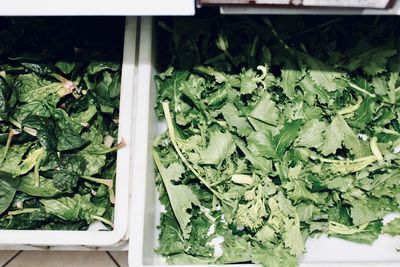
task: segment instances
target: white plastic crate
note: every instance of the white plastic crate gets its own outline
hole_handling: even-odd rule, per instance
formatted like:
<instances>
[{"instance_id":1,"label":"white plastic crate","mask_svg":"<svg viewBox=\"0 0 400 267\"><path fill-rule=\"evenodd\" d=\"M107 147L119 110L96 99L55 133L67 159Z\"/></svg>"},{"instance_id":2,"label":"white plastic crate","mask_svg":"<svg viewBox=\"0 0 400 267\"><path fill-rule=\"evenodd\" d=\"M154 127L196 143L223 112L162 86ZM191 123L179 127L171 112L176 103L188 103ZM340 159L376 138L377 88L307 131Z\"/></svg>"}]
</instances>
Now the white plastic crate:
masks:
<instances>
[{"instance_id":1,"label":"white plastic crate","mask_svg":"<svg viewBox=\"0 0 400 267\"><path fill-rule=\"evenodd\" d=\"M117 170L115 186L115 198L114 227L113 231L97 231L95 225L91 226L88 231L54 231L32 230L0 230L0 245L4 248L28 248L35 249L35 246L77 246L82 245L95 247L117 245L126 241L128 230L128 218L129 196L131 169L131 149L133 146L133 140L134 108L136 96L134 85L135 78L134 74L135 66L136 40L136 30L137 22L135 17L127 18L125 28L124 47L121 81L120 109L119 128L118 138L125 140L127 146L117 151ZM40 250L44 247L36 247Z\"/></svg>"},{"instance_id":2,"label":"white plastic crate","mask_svg":"<svg viewBox=\"0 0 400 267\"><path fill-rule=\"evenodd\" d=\"M161 208L156 191L154 179L153 161L150 153L154 137L159 134L166 128L165 124L158 121L154 109L156 91L153 78L156 73L155 64L157 60L154 47L157 41L154 37L152 18L141 18L139 55L138 62L138 91L137 116L134 153L133 186L131 208L129 259L130 266L138 267L147 266L160 266L165 265L164 259L153 251L157 247L158 233L156 227L159 222ZM309 240L306 245L308 251L300 260L300 266L396 266L400 266L400 253L395 250L400 247L400 237L381 236L372 246L358 244L334 238L323 238ZM249 264L245 265L230 265L244 267L254 265Z\"/></svg>"},{"instance_id":3,"label":"white plastic crate","mask_svg":"<svg viewBox=\"0 0 400 267\"><path fill-rule=\"evenodd\" d=\"M70 0L34 0L14 0L10 1L6 0L0 0L0 16L46 16L59 15L63 16L68 15L74 16L87 15L91 15L133 16L154 15L193 15L195 11L195 0L148 0L144 1L138 0L132 0L128 1L124 0L100 0L92 1Z\"/></svg>"}]
</instances>

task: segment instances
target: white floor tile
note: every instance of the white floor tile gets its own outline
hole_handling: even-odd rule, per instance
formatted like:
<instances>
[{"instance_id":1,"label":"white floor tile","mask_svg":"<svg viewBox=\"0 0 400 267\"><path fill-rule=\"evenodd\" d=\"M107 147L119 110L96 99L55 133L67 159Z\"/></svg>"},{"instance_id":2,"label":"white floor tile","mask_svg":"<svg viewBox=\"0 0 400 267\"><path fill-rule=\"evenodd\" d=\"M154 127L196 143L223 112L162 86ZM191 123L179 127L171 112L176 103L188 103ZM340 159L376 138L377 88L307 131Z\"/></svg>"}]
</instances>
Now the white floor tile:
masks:
<instances>
[{"instance_id":1,"label":"white floor tile","mask_svg":"<svg viewBox=\"0 0 400 267\"><path fill-rule=\"evenodd\" d=\"M122 267L128 267L128 252L126 251L110 251L111 254L114 258L119 264Z\"/></svg>"},{"instance_id":2,"label":"white floor tile","mask_svg":"<svg viewBox=\"0 0 400 267\"><path fill-rule=\"evenodd\" d=\"M8 267L75 267L116 267L116 265L106 253L107 252L92 251L94 252L83 252L61 251L24 251L7 266Z\"/></svg>"},{"instance_id":3,"label":"white floor tile","mask_svg":"<svg viewBox=\"0 0 400 267\"><path fill-rule=\"evenodd\" d=\"M18 251L12 250L1 250L0 253L0 266L3 266L4 262L5 263L12 257L17 253L18 253Z\"/></svg>"}]
</instances>

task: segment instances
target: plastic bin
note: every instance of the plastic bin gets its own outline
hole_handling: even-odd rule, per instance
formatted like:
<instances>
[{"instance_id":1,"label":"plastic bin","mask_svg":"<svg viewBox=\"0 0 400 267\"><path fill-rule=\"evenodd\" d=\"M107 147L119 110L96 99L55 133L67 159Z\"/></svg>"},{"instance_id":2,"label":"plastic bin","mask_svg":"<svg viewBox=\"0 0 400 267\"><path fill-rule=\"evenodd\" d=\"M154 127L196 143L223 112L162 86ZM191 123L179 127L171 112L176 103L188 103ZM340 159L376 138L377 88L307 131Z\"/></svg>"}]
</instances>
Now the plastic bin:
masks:
<instances>
[{"instance_id":1,"label":"plastic bin","mask_svg":"<svg viewBox=\"0 0 400 267\"><path fill-rule=\"evenodd\" d=\"M158 200L158 194L155 187L153 161L150 153L154 137L166 129L166 125L158 121L154 109L156 93L155 85L153 78L156 73L155 63L157 59L155 47L157 39L154 35L152 18L141 18L139 55L138 60L138 91L137 116L136 129L134 153L133 187L131 209L129 260L130 266L138 267L145 266L160 266L165 265L164 259L153 251L157 247L158 237L157 226L159 222L161 207ZM308 240L306 246L308 251L300 260L300 266L345 266L378 266L400 266L400 253L395 250L400 247L400 237L381 236L372 246L357 244L335 238L323 238ZM242 265L230 265L233 266L255 266L250 264Z\"/></svg>"},{"instance_id":2,"label":"plastic bin","mask_svg":"<svg viewBox=\"0 0 400 267\"><path fill-rule=\"evenodd\" d=\"M132 129L134 122L134 104L135 100L134 81L135 58L136 46L136 17L126 19L121 85L119 129L119 140L123 137L127 145L117 152L117 169L115 191L115 200L114 229L111 231L97 231L96 227L92 227L87 231L54 231L32 230L0 230L0 245L5 246L19 245L48 246L71 246L75 245L98 246L108 246L116 244L126 239L128 228L128 217L129 197L131 166L130 162L131 158L131 147L133 146Z\"/></svg>"}]
</instances>

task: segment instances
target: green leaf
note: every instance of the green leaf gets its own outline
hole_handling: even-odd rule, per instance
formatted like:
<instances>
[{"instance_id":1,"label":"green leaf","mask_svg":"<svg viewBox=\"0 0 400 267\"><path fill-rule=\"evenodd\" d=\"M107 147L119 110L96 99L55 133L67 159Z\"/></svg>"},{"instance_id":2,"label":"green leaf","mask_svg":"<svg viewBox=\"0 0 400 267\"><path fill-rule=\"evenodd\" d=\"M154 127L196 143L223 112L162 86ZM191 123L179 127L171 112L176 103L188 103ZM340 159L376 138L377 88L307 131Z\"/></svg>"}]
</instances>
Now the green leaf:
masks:
<instances>
[{"instance_id":1,"label":"green leaf","mask_svg":"<svg viewBox=\"0 0 400 267\"><path fill-rule=\"evenodd\" d=\"M256 88L257 90L258 85L261 81L259 77L257 77L257 73L253 70L250 69L243 71L242 72L239 76L240 82L240 93L243 94L251 94Z\"/></svg>"},{"instance_id":2,"label":"green leaf","mask_svg":"<svg viewBox=\"0 0 400 267\"><path fill-rule=\"evenodd\" d=\"M302 72L295 67L294 64L289 61L287 61L287 62L284 66L281 72L282 78L280 85L282 88L286 96L291 100L295 98L295 88L299 81L303 75Z\"/></svg>"},{"instance_id":3,"label":"green leaf","mask_svg":"<svg viewBox=\"0 0 400 267\"><path fill-rule=\"evenodd\" d=\"M19 186L18 191L19 191L23 192L31 196L40 197L45 197L47 198L56 196L56 195L61 193L61 191L56 188L53 183L53 180L45 178L41 176L39 178L39 186L35 186L35 178L33 174L34 173L30 173L26 175L21 177L21 182Z\"/></svg>"},{"instance_id":4,"label":"green leaf","mask_svg":"<svg viewBox=\"0 0 400 267\"><path fill-rule=\"evenodd\" d=\"M346 122L341 115L336 115L333 119L331 123L328 127L324 135L325 139L323 144L320 149L321 153L326 156L327 155L336 153L336 150L342 146L342 143L349 149L351 150L352 154L358 157L362 157L370 155L369 145L365 142L358 138L354 132L349 126Z\"/></svg>"},{"instance_id":5,"label":"green leaf","mask_svg":"<svg viewBox=\"0 0 400 267\"><path fill-rule=\"evenodd\" d=\"M292 144L294 140L298 137L299 131L303 122L302 120L295 120L284 124L286 125L280 130L280 131L278 135L274 136L274 143L276 154L278 158L282 156L288 147Z\"/></svg>"},{"instance_id":6,"label":"green leaf","mask_svg":"<svg viewBox=\"0 0 400 267\"><path fill-rule=\"evenodd\" d=\"M388 85L384 76L374 76L372 79L372 85L374 88L375 93L382 96L387 94L388 92Z\"/></svg>"},{"instance_id":7,"label":"green leaf","mask_svg":"<svg viewBox=\"0 0 400 267\"><path fill-rule=\"evenodd\" d=\"M351 126L359 129L364 130L368 123L370 123L374 118L376 112L375 111L375 104L371 97L366 97L368 98L365 98L361 105L359 109L355 112L354 117L349 123Z\"/></svg>"},{"instance_id":8,"label":"green leaf","mask_svg":"<svg viewBox=\"0 0 400 267\"><path fill-rule=\"evenodd\" d=\"M95 105L90 104L87 109L87 110L81 112L77 112L70 115L70 120L73 122L75 130L79 132L83 129L81 128L87 127L90 121L94 118L97 113L97 109Z\"/></svg>"},{"instance_id":9,"label":"green leaf","mask_svg":"<svg viewBox=\"0 0 400 267\"><path fill-rule=\"evenodd\" d=\"M232 127L238 131L240 135L246 135L250 133L251 131L251 127L246 118L242 116L242 115L239 111L233 104L229 103L226 103L221 109L222 114L225 120L228 124L231 128Z\"/></svg>"},{"instance_id":10,"label":"green leaf","mask_svg":"<svg viewBox=\"0 0 400 267\"><path fill-rule=\"evenodd\" d=\"M162 178L163 182L168 194L172 209L181 229L184 238L187 238L189 235L191 230L191 226L189 225L191 216L187 211L192 208L192 205L200 206L200 202L191 190L190 188L184 185L175 185L171 182L174 181L179 180L179 177L183 174L185 170L182 164L177 163L173 163L165 169L162 165L158 158L158 155L154 151L153 155L158 169Z\"/></svg>"},{"instance_id":11,"label":"green leaf","mask_svg":"<svg viewBox=\"0 0 400 267\"><path fill-rule=\"evenodd\" d=\"M3 120L7 119L9 114L10 110L9 100L11 97L12 92L10 87L6 80L0 75L0 119Z\"/></svg>"},{"instance_id":12,"label":"green leaf","mask_svg":"<svg viewBox=\"0 0 400 267\"><path fill-rule=\"evenodd\" d=\"M102 151L106 149L107 148L103 145L99 144L91 144L81 150L75 155L71 155L72 159L68 159L71 161L77 159L79 163L81 158L85 159L87 165L86 166L84 173L84 175L89 176L100 173L101 170L106 163L106 155L100 155L93 152ZM79 159L76 158L78 155Z\"/></svg>"},{"instance_id":13,"label":"green leaf","mask_svg":"<svg viewBox=\"0 0 400 267\"><path fill-rule=\"evenodd\" d=\"M11 173L15 176L19 176L28 173L35 165L38 159L43 153L43 149L39 148L31 148L32 143L26 143L22 145L12 145L9 150L1 167L0 166L0 170ZM6 150L6 147L0 147L0 157L2 158Z\"/></svg>"},{"instance_id":14,"label":"green leaf","mask_svg":"<svg viewBox=\"0 0 400 267\"><path fill-rule=\"evenodd\" d=\"M19 122L23 122L25 119L33 114L45 118L47 118L51 117L51 113L48 107L45 102L39 101L34 101L21 105L17 106L13 114L13 117Z\"/></svg>"},{"instance_id":15,"label":"green leaf","mask_svg":"<svg viewBox=\"0 0 400 267\"><path fill-rule=\"evenodd\" d=\"M60 109L55 109L52 115L55 121L55 133L57 141L56 147L58 151L64 151L73 150L81 147L86 143L82 138L79 133L74 126L74 124L71 120L66 112Z\"/></svg>"},{"instance_id":16,"label":"green leaf","mask_svg":"<svg viewBox=\"0 0 400 267\"><path fill-rule=\"evenodd\" d=\"M65 74L70 74L73 70L75 67L75 62L59 61L55 63L55 65L59 70Z\"/></svg>"},{"instance_id":17,"label":"green leaf","mask_svg":"<svg viewBox=\"0 0 400 267\"><path fill-rule=\"evenodd\" d=\"M256 264L260 264L264 267L280 267L284 266L289 267L294 267L298 266L296 257L292 256L287 249L283 248L282 245L278 246L271 245L266 248L260 246L256 246L252 251L252 262Z\"/></svg>"},{"instance_id":18,"label":"green leaf","mask_svg":"<svg viewBox=\"0 0 400 267\"><path fill-rule=\"evenodd\" d=\"M79 180L79 175L75 173L70 172L63 170L57 170L59 171L55 171L52 173L53 179L53 183L54 187L61 191L70 191L77 186L78 178Z\"/></svg>"},{"instance_id":19,"label":"green leaf","mask_svg":"<svg viewBox=\"0 0 400 267\"><path fill-rule=\"evenodd\" d=\"M252 250L250 245L248 241L243 237L233 234L230 230L223 227L217 227L217 233L225 238L221 246L223 251L222 256L218 258L218 263L225 264L250 261L252 258Z\"/></svg>"},{"instance_id":20,"label":"green leaf","mask_svg":"<svg viewBox=\"0 0 400 267\"><path fill-rule=\"evenodd\" d=\"M87 67L87 72L89 75L93 75L103 71L106 70L116 71L120 68L120 64L118 63L113 62L109 61L100 61L96 62L91 62Z\"/></svg>"},{"instance_id":21,"label":"green leaf","mask_svg":"<svg viewBox=\"0 0 400 267\"><path fill-rule=\"evenodd\" d=\"M5 229L22 230L35 230L45 223L46 223L52 219L52 215L48 214L44 210L40 209L36 210L36 208L33 212L25 213L23 213L19 215L14 215L9 219L5 219L6 224Z\"/></svg>"},{"instance_id":22,"label":"green leaf","mask_svg":"<svg viewBox=\"0 0 400 267\"><path fill-rule=\"evenodd\" d=\"M246 147L244 143L238 140L235 141L236 144L245 155L246 159L257 169L262 171L268 173L272 172L272 161L267 159L262 156L256 156L251 153ZM256 144L253 149L254 150L256 146Z\"/></svg>"},{"instance_id":23,"label":"green leaf","mask_svg":"<svg viewBox=\"0 0 400 267\"><path fill-rule=\"evenodd\" d=\"M0 171L0 178L1 176L0 183L0 214L4 213L8 208L11 203L18 188L21 182L20 178L13 178L11 174L6 172Z\"/></svg>"},{"instance_id":24,"label":"green leaf","mask_svg":"<svg viewBox=\"0 0 400 267\"><path fill-rule=\"evenodd\" d=\"M333 68L321 61L306 54L302 54L302 58L307 66L309 75L313 82L319 86L325 89L329 92L337 91L337 86L335 80L341 78L343 75L343 73Z\"/></svg>"},{"instance_id":25,"label":"green leaf","mask_svg":"<svg viewBox=\"0 0 400 267\"><path fill-rule=\"evenodd\" d=\"M43 205L46 212L67 221L74 221L85 220L89 223L93 221L92 215L102 216L106 209L100 207L96 207L93 203L90 202L90 195L82 195L76 194L72 197L63 197L55 199L41 199L40 202Z\"/></svg>"},{"instance_id":26,"label":"green leaf","mask_svg":"<svg viewBox=\"0 0 400 267\"><path fill-rule=\"evenodd\" d=\"M285 246L290 249L290 253L295 256L299 256L303 254L305 248L304 243L305 243L302 237L300 230L300 222L298 218L294 218L296 219L286 219L284 224L285 229L283 237Z\"/></svg>"},{"instance_id":27,"label":"green leaf","mask_svg":"<svg viewBox=\"0 0 400 267\"><path fill-rule=\"evenodd\" d=\"M260 157L275 158L276 156L276 152L275 147L274 140L271 133L263 134L265 133L257 132L253 132L247 137L248 148L256 157Z\"/></svg>"},{"instance_id":28,"label":"green leaf","mask_svg":"<svg viewBox=\"0 0 400 267\"><path fill-rule=\"evenodd\" d=\"M324 138L323 134L327 128L327 124L325 122L317 120L318 119L312 119L314 120L307 121L301 129L299 133L298 142L299 145L302 146L309 148L318 148L322 146L324 142Z\"/></svg>"},{"instance_id":29,"label":"green leaf","mask_svg":"<svg viewBox=\"0 0 400 267\"><path fill-rule=\"evenodd\" d=\"M360 225L371 222L376 220L381 219L387 214L393 211L397 210L396 204L391 201L391 199L387 198L375 199L377 198L370 198L365 201L359 201L352 204L351 211L351 215L354 225Z\"/></svg>"},{"instance_id":30,"label":"green leaf","mask_svg":"<svg viewBox=\"0 0 400 267\"><path fill-rule=\"evenodd\" d=\"M186 264L201 265L211 264L215 263L215 259L211 258L205 258L196 256L196 257L191 255L182 253L183 254L178 254L170 256L167 259L167 263L173 265L181 265Z\"/></svg>"},{"instance_id":31,"label":"green leaf","mask_svg":"<svg viewBox=\"0 0 400 267\"><path fill-rule=\"evenodd\" d=\"M378 238L382 228L382 222L380 221L376 221L368 224L368 226L364 229L355 233L351 234L332 234L332 236L338 237L346 240L358 243L372 245L374 241Z\"/></svg>"},{"instance_id":32,"label":"green leaf","mask_svg":"<svg viewBox=\"0 0 400 267\"><path fill-rule=\"evenodd\" d=\"M275 103L272 99L271 101L271 96L269 93L265 93L262 97L257 103L257 104L254 109L253 109L249 115L254 118L264 122L272 125L276 125L278 118L278 110L276 107Z\"/></svg>"},{"instance_id":33,"label":"green leaf","mask_svg":"<svg viewBox=\"0 0 400 267\"><path fill-rule=\"evenodd\" d=\"M364 41L362 38L352 52L350 50L350 55L351 61L346 67L351 71L352 71L358 68L362 68L366 74L373 76L382 73L386 68L388 58L398 53L394 48L392 44L382 47L374 47Z\"/></svg>"},{"instance_id":34,"label":"green leaf","mask_svg":"<svg viewBox=\"0 0 400 267\"><path fill-rule=\"evenodd\" d=\"M400 218L397 218L384 225L382 229L382 233L391 235L392 236L400 235Z\"/></svg>"},{"instance_id":35,"label":"green leaf","mask_svg":"<svg viewBox=\"0 0 400 267\"><path fill-rule=\"evenodd\" d=\"M173 255L185 252L185 246L182 234L180 228L179 224L175 218L171 209L167 209L166 213L161 214L160 224L159 229L160 229L159 240L159 245L156 252L166 256Z\"/></svg>"},{"instance_id":36,"label":"green leaf","mask_svg":"<svg viewBox=\"0 0 400 267\"><path fill-rule=\"evenodd\" d=\"M314 83L312 79L311 79L309 75L305 75L301 81L299 82L299 86L302 90L304 93L304 97L308 104L312 105L315 101L316 97L318 97L318 101L324 104L329 102L330 97L329 92L328 92L321 87Z\"/></svg>"},{"instance_id":37,"label":"green leaf","mask_svg":"<svg viewBox=\"0 0 400 267\"><path fill-rule=\"evenodd\" d=\"M105 113L113 113L114 109L119 107L119 100L118 95L119 97L120 83L120 74L111 74L106 71L102 73L102 79L96 83L95 87L96 97L97 101L100 106L100 110Z\"/></svg>"},{"instance_id":38,"label":"green leaf","mask_svg":"<svg viewBox=\"0 0 400 267\"><path fill-rule=\"evenodd\" d=\"M331 123L326 130L324 136L324 140L323 144L320 149L321 153L326 156L327 155L336 153L337 149L341 147L344 139L344 134L342 131L341 127L343 126L341 124L342 120L338 117L334 117Z\"/></svg>"},{"instance_id":39,"label":"green leaf","mask_svg":"<svg viewBox=\"0 0 400 267\"><path fill-rule=\"evenodd\" d=\"M52 95L56 96L56 99L59 99L65 95L70 93L69 88L65 84L56 82L52 82L45 80L37 75L32 73L32 74L19 75L18 80L20 84L18 88L18 100L21 102L27 102L38 101L43 100Z\"/></svg>"},{"instance_id":40,"label":"green leaf","mask_svg":"<svg viewBox=\"0 0 400 267\"><path fill-rule=\"evenodd\" d=\"M211 224L210 220L201 212L197 212L200 214L195 214L192 218L190 223L192 227L189 239L188 240L190 247L188 252L190 255L204 257L213 257L214 249L208 244L209 238L208 234Z\"/></svg>"},{"instance_id":41,"label":"green leaf","mask_svg":"<svg viewBox=\"0 0 400 267\"><path fill-rule=\"evenodd\" d=\"M228 132L223 133L217 130L210 133L210 140L208 145L206 149L200 152L201 164L217 165L219 164L233 153L235 149L235 144L234 144L232 135Z\"/></svg>"},{"instance_id":42,"label":"green leaf","mask_svg":"<svg viewBox=\"0 0 400 267\"><path fill-rule=\"evenodd\" d=\"M158 79L156 76L156 83L158 95L159 100L157 105L158 115L163 114L161 105L160 103L164 101L169 101L171 106L175 110L177 110L177 102L181 95L181 84L188 79L189 73L185 71L174 71L172 76L167 77L164 79Z\"/></svg>"}]
</instances>

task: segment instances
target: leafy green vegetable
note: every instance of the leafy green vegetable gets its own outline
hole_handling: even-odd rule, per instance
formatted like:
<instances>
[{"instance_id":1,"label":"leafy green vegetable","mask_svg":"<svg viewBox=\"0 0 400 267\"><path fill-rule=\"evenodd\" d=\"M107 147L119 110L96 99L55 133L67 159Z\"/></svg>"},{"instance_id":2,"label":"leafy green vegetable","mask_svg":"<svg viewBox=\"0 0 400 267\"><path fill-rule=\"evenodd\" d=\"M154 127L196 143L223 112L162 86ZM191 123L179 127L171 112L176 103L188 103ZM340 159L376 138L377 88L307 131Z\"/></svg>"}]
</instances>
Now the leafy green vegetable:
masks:
<instances>
[{"instance_id":1,"label":"leafy green vegetable","mask_svg":"<svg viewBox=\"0 0 400 267\"><path fill-rule=\"evenodd\" d=\"M158 252L171 264L225 264L258 263L266 267L297 266L297 260L305 251L305 243L308 237L326 235L364 244L372 244L381 233L399 235L398 218L383 227L383 218L390 213L400 211L399 192L400 181L399 168L400 121L398 49L396 45L400 30L395 26L399 18L342 17L329 21L323 17L256 17L173 18L159 23L167 31L161 52L165 55L165 72L155 76L157 91L156 113L160 119L165 118L168 129L155 138L152 151L155 164L155 179L161 204L166 208L161 215ZM287 19L296 21L288 27Z\"/></svg>"},{"instance_id":2,"label":"leafy green vegetable","mask_svg":"<svg viewBox=\"0 0 400 267\"><path fill-rule=\"evenodd\" d=\"M116 173L116 158L115 151L123 145L117 142L124 19L114 18L102 20L95 20L63 18L1 18L0 25L2 30L0 44L0 229L82 230L86 230L93 221L102 221L109 229L113 229L114 203L114 181ZM104 35L114 41L105 40Z\"/></svg>"},{"instance_id":3,"label":"leafy green vegetable","mask_svg":"<svg viewBox=\"0 0 400 267\"><path fill-rule=\"evenodd\" d=\"M4 172L0 172L1 179L0 182L0 214L1 214L8 209L13 199L16 192L21 181L21 180L17 178L13 178L11 174Z\"/></svg>"},{"instance_id":4,"label":"leafy green vegetable","mask_svg":"<svg viewBox=\"0 0 400 267\"><path fill-rule=\"evenodd\" d=\"M395 236L400 234L400 219L398 218L396 218L384 226L383 225L382 233L388 234L390 235Z\"/></svg>"}]
</instances>

